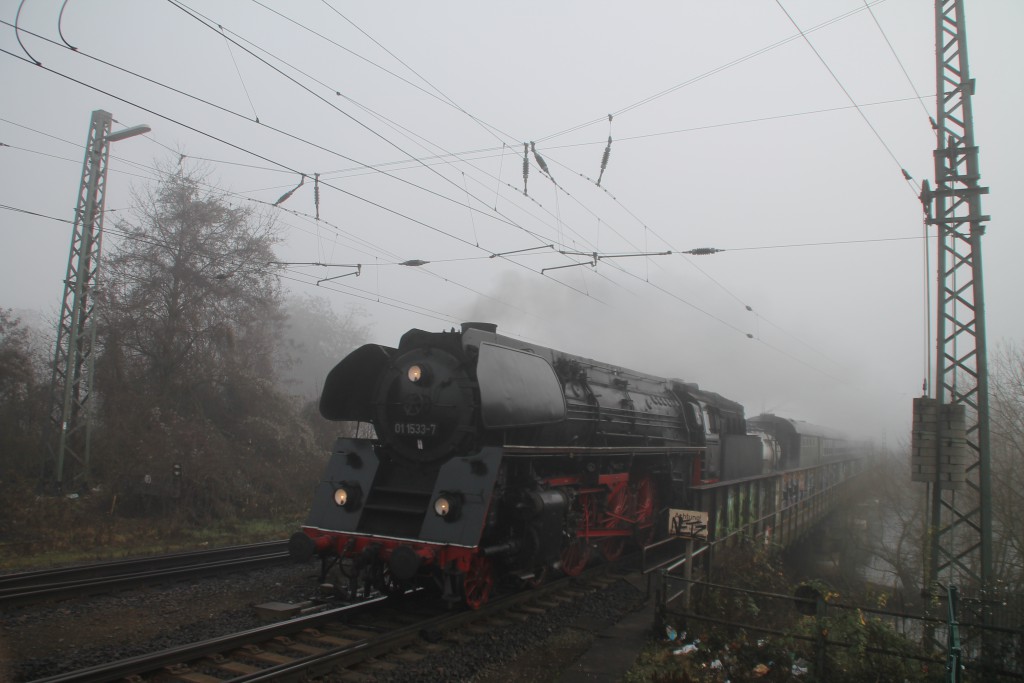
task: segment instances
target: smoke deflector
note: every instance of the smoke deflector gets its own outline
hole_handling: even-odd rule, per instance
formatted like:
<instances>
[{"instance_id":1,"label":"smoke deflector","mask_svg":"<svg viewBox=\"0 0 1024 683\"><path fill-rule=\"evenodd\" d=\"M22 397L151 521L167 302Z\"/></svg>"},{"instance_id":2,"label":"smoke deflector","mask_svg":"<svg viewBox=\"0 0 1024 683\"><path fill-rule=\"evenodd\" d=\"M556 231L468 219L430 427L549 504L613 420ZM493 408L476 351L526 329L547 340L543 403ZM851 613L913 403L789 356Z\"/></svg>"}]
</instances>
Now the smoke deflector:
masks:
<instances>
[{"instance_id":1,"label":"smoke deflector","mask_svg":"<svg viewBox=\"0 0 1024 683\"><path fill-rule=\"evenodd\" d=\"M477 372L481 400L482 420L487 429L496 429L531 426L559 422L566 419L566 406L561 384L550 364L543 357L528 352L485 342L480 344Z\"/></svg>"}]
</instances>

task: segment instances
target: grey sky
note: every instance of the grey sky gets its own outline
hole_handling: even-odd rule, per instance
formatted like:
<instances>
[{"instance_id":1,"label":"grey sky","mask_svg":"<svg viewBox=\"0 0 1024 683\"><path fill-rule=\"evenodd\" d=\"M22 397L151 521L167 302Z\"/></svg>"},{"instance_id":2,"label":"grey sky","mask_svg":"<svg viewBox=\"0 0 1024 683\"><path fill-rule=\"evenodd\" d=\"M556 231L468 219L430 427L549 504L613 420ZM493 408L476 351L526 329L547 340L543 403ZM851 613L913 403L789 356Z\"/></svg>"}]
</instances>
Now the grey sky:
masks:
<instances>
[{"instance_id":1,"label":"grey sky","mask_svg":"<svg viewBox=\"0 0 1024 683\"><path fill-rule=\"evenodd\" d=\"M863 424L886 432L891 444L906 438L911 396L918 395L925 371L924 250L920 203L899 169L932 180L934 65L933 3L927 0L808 0L704 2L393 3L86 0L68 2L60 29L77 54L61 46L58 0L32 0L20 12L21 42L42 67L29 64L10 25L0 30L0 71L6 92L0 112L0 204L71 220L91 111L106 108L123 127L146 122L153 133L112 145L106 227L129 206L131 187L153 182L155 159L173 160L169 148L207 162L214 182L262 209L310 175L278 212L284 261L362 264L361 274L314 286L348 268L290 267L288 287L366 308L380 342L391 343L407 328L442 329L468 318L495 321L506 334L646 371L700 382L749 406L847 428ZM966 2L976 130L989 224L984 243L990 342L1024 338L1019 292L1022 139L1017 120L1024 106L1017 32L1024 23L1024 5L1016 0ZM68 224L0 209L0 306L51 311L58 305L71 233ZM616 254L700 248L726 249L717 255L618 258L540 273L544 269L588 261L556 250ZM543 176L532 155L527 191L523 196L522 144L533 140L556 182ZM110 63L223 108L213 107L89 58ZM313 173L321 173L320 223L314 220ZM600 188L595 185L608 136L614 140ZM286 79L227 38L246 46L305 87ZM0 18L13 25L18 2L0 3ZM757 248L860 240L879 241L815 247ZM421 267L395 265L413 258L432 262ZM208 17L212 30L182 9ZM530 249L504 259L489 255Z\"/></svg>"}]
</instances>

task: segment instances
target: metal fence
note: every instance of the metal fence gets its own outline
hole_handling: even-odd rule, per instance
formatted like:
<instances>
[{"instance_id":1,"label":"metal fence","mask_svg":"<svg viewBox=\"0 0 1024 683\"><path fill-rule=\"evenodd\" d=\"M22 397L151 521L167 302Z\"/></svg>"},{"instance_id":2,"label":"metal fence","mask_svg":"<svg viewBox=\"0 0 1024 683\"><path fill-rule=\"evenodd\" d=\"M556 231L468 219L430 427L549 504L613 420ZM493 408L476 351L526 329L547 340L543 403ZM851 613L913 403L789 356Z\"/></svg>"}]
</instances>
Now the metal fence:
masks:
<instances>
[{"instance_id":1,"label":"metal fence","mask_svg":"<svg viewBox=\"0 0 1024 683\"><path fill-rule=\"evenodd\" d=\"M869 680L978 682L1024 680L1024 596L1004 591L958 594L942 589L924 601L919 614L897 612L877 607L841 604L828 595L804 587L802 595L785 595L713 583L714 569L728 548L788 547L851 495L861 473L857 462L838 462L799 471L699 487L698 509L708 514L707 537L672 537L644 549L644 573L656 576L657 629L675 621L688 630L717 628L729 633L758 633L783 643L788 649L781 656L806 681L859 680L857 670Z\"/></svg>"},{"instance_id":2,"label":"metal fence","mask_svg":"<svg viewBox=\"0 0 1024 683\"><path fill-rule=\"evenodd\" d=\"M992 600L980 601L972 597L958 598L952 589L949 595L934 596L927 614L904 613L873 607L840 603L819 588L803 584L792 596L694 579L691 575L703 573L702 560L706 558L706 546L669 571L662 569L658 586L658 630L671 623L678 632L688 631L692 642L698 634L716 630L730 638L738 634L757 634L757 638L771 636L776 645L775 655L778 659L780 646L788 653L788 662L774 662L775 666L787 666L802 674L801 680L812 681L864 680L989 682L1024 680L1024 632L1019 621L1013 626L993 625L1008 614L996 614ZM923 644L937 641L948 643L948 647L940 650Z\"/></svg>"}]
</instances>

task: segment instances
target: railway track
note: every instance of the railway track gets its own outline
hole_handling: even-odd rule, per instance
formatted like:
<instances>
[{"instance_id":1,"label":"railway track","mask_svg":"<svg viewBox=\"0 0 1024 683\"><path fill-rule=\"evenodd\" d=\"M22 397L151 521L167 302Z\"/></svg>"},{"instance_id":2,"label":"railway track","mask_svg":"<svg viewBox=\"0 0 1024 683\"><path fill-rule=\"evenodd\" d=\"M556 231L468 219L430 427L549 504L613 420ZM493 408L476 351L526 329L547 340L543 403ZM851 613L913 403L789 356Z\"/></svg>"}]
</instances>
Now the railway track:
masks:
<instances>
[{"instance_id":1,"label":"railway track","mask_svg":"<svg viewBox=\"0 0 1024 683\"><path fill-rule=\"evenodd\" d=\"M180 553L10 574L0 576L0 608L24 605L101 593L155 583L212 576L231 571L258 568L288 560L287 541L268 542Z\"/></svg>"},{"instance_id":2,"label":"railway track","mask_svg":"<svg viewBox=\"0 0 1024 683\"><path fill-rule=\"evenodd\" d=\"M609 575L609 567L599 567L576 579L563 578L530 590L496 598L479 611L450 612L439 601L409 595L399 602L380 597L221 637L40 679L34 683L95 683L127 679L135 681L157 680L207 683L291 680L341 671L357 679L403 667L437 654L471 636L501 629L577 602L582 595L619 581L619 576Z\"/></svg>"}]
</instances>

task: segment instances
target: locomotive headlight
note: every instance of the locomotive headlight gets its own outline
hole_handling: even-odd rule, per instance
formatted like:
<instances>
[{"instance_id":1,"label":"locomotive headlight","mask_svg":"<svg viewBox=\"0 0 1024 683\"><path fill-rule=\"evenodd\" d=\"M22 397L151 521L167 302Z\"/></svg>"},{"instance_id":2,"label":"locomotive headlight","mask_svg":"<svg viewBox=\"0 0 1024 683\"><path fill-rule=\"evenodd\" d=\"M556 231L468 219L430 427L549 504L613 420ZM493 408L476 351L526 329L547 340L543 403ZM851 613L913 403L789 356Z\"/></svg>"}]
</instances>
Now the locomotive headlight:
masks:
<instances>
[{"instance_id":1,"label":"locomotive headlight","mask_svg":"<svg viewBox=\"0 0 1024 683\"><path fill-rule=\"evenodd\" d=\"M453 521L459 517L461 510L463 499L462 495L458 493L443 492L434 500L434 510L437 515L448 521Z\"/></svg>"},{"instance_id":2,"label":"locomotive headlight","mask_svg":"<svg viewBox=\"0 0 1024 683\"><path fill-rule=\"evenodd\" d=\"M349 511L357 510L361 506L362 491L358 484L351 484L347 482L343 482L337 485L333 495L334 501L336 505Z\"/></svg>"},{"instance_id":3,"label":"locomotive headlight","mask_svg":"<svg viewBox=\"0 0 1024 683\"><path fill-rule=\"evenodd\" d=\"M446 517L451 511L451 502L447 497L442 496L435 501L434 508L436 514L442 517Z\"/></svg>"},{"instance_id":4,"label":"locomotive headlight","mask_svg":"<svg viewBox=\"0 0 1024 683\"><path fill-rule=\"evenodd\" d=\"M425 365L413 364L407 369L407 378L412 384L428 385L431 378L431 373L429 367Z\"/></svg>"}]
</instances>

